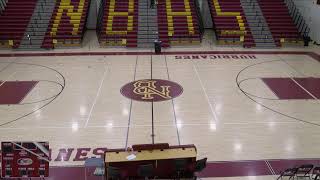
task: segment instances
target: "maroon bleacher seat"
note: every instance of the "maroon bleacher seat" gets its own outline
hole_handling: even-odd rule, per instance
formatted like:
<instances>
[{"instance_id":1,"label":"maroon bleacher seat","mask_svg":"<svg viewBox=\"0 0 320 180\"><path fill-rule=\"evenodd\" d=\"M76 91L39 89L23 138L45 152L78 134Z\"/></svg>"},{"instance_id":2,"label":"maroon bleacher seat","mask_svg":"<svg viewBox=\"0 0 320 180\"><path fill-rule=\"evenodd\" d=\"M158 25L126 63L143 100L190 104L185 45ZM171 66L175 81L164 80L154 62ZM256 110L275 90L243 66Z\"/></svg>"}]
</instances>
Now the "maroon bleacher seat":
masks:
<instances>
[{"instance_id":1,"label":"maroon bleacher seat","mask_svg":"<svg viewBox=\"0 0 320 180\"><path fill-rule=\"evenodd\" d=\"M47 49L54 48L55 44L56 43L61 46L65 46L72 45L79 46L83 38L84 32L85 22L86 22L89 4L89 1L87 0L84 1L82 12L80 10L81 16L79 22L75 23L77 24L76 26L70 21L72 20L70 16L68 16L68 10L66 9L63 10L60 20L56 18L60 12L59 13L59 8L61 1L62 0L57 0L56 3L46 34L41 47ZM71 0L70 4L74 7L73 12L78 13L78 8L80 4L80 0ZM59 20L58 26L56 25L55 20ZM78 30L73 30L76 28ZM79 20L77 19L72 19L75 20ZM53 42L56 41L55 43Z\"/></svg>"},{"instance_id":2,"label":"maroon bleacher seat","mask_svg":"<svg viewBox=\"0 0 320 180\"><path fill-rule=\"evenodd\" d=\"M18 48L23 37L30 20L33 14L35 6L36 6L37 0L27 0L29 1L21 0L9 0L7 4L6 3L6 8L0 14L0 43L2 44L6 44L6 47ZM9 45L9 41L13 41L13 45Z\"/></svg>"},{"instance_id":3,"label":"maroon bleacher seat","mask_svg":"<svg viewBox=\"0 0 320 180\"><path fill-rule=\"evenodd\" d=\"M109 12L110 6L110 0L105 0L104 5L103 3L104 9L103 14L101 20L101 27L98 31L98 38L101 46L120 46L133 47L137 47L137 43L138 21L138 0L134 0L133 8L133 12L128 12L129 6L129 1L115 1L115 12L127 12L133 17L133 24L132 29L128 29L128 16L120 16L114 15ZM112 22L107 20L113 15ZM111 27L111 31L107 30Z\"/></svg>"},{"instance_id":4,"label":"maroon bleacher seat","mask_svg":"<svg viewBox=\"0 0 320 180\"><path fill-rule=\"evenodd\" d=\"M220 40L223 42L236 43L240 43L240 36L242 35L230 33L226 34L222 32L230 31L229 32L235 31L239 31L240 30L239 23L236 16L226 16L218 15L214 4L212 0L209 0L209 7L211 14L217 39L218 41ZM221 10L221 12L239 12L242 17L246 33L244 36L244 40L243 45L245 47L254 47L255 45L252 35L242 8L240 0L218 0Z\"/></svg>"},{"instance_id":5,"label":"maroon bleacher seat","mask_svg":"<svg viewBox=\"0 0 320 180\"><path fill-rule=\"evenodd\" d=\"M281 46L280 39L283 38L288 39L292 39L296 40L300 38L300 36L298 30L293 21L292 18L289 13L288 9L283 0L259 0L259 4L265 18L268 24L270 30L272 34L277 46Z\"/></svg>"},{"instance_id":6,"label":"maroon bleacher seat","mask_svg":"<svg viewBox=\"0 0 320 180\"><path fill-rule=\"evenodd\" d=\"M170 30L168 22L168 14L167 7L169 7L166 0L158 0L158 28L159 38L162 42L162 47L167 47L171 44L175 44L186 43L191 44L196 43L200 43L201 39L199 28L199 23L196 10L196 6L193 0L188 1L190 8L191 16L192 20L190 23L192 22L193 30L189 30L188 25L187 16L173 16L173 34ZM175 0L170 0L171 4L172 12L186 12L185 1Z\"/></svg>"}]
</instances>

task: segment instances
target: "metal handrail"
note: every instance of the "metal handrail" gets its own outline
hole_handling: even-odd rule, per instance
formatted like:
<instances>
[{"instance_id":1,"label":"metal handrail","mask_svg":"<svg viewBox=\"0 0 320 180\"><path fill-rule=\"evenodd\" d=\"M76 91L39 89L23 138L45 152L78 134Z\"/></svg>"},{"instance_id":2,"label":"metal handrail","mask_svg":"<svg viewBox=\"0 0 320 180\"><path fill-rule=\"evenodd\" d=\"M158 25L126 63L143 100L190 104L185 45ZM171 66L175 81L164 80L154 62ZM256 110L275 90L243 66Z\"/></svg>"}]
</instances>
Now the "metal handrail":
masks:
<instances>
[{"instance_id":1,"label":"metal handrail","mask_svg":"<svg viewBox=\"0 0 320 180\"><path fill-rule=\"evenodd\" d=\"M106 0L101 0L100 3L99 9L98 11L97 26L96 30L99 41L100 39L100 34L102 27L103 19L105 11L106 5Z\"/></svg>"},{"instance_id":2,"label":"metal handrail","mask_svg":"<svg viewBox=\"0 0 320 180\"><path fill-rule=\"evenodd\" d=\"M201 14L200 6L198 0L194 0L195 6L196 6L195 9L196 7L197 16L200 28L201 40L204 33L204 25L203 20Z\"/></svg>"},{"instance_id":3,"label":"metal handrail","mask_svg":"<svg viewBox=\"0 0 320 180\"><path fill-rule=\"evenodd\" d=\"M293 21L297 28L301 36L308 37L310 32L310 28L304 19L302 15L299 10L294 3L293 0L284 0L288 8L290 16L293 18Z\"/></svg>"},{"instance_id":4,"label":"metal handrail","mask_svg":"<svg viewBox=\"0 0 320 180\"><path fill-rule=\"evenodd\" d=\"M0 12L2 12L5 8L8 1L6 0L0 0Z\"/></svg>"}]
</instances>

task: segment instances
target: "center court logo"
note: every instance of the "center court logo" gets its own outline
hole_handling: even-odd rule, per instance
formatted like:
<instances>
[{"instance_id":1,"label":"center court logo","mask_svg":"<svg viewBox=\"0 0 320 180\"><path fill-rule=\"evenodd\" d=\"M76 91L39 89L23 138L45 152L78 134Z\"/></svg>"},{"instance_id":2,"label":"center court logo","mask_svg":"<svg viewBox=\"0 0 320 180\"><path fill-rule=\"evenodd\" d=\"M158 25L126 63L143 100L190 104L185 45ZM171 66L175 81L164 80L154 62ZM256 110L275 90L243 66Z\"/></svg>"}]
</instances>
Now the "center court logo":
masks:
<instances>
[{"instance_id":1,"label":"center court logo","mask_svg":"<svg viewBox=\"0 0 320 180\"><path fill-rule=\"evenodd\" d=\"M156 79L144 79L142 80L138 80L127 84L121 88L121 94L128 98L139 101L143 101L152 102L169 100L174 98L177 97L182 94L183 90L183 88L178 84L174 82L166 80Z\"/></svg>"}]
</instances>

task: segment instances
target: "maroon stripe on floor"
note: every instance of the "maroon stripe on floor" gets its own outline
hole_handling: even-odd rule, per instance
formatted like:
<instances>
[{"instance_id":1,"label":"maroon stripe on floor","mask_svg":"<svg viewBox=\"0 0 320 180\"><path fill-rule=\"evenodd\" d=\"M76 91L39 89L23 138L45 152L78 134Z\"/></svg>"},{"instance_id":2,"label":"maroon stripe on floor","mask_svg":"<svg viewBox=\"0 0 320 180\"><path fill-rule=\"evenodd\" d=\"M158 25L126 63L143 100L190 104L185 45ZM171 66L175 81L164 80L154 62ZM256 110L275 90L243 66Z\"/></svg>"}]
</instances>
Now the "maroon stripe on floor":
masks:
<instances>
[{"instance_id":1,"label":"maroon stripe on floor","mask_svg":"<svg viewBox=\"0 0 320 180\"><path fill-rule=\"evenodd\" d=\"M295 82L296 81L304 88L310 93L318 99L320 99L320 78L294 78Z\"/></svg>"},{"instance_id":2,"label":"maroon stripe on floor","mask_svg":"<svg viewBox=\"0 0 320 180\"><path fill-rule=\"evenodd\" d=\"M313 97L311 96L296 83L291 79L289 78L262 78L263 82L275 93L280 100L299 99L313 99Z\"/></svg>"},{"instance_id":3,"label":"maroon stripe on floor","mask_svg":"<svg viewBox=\"0 0 320 180\"><path fill-rule=\"evenodd\" d=\"M49 180L80 180L85 179L85 168L83 167L50 167L49 174Z\"/></svg>"},{"instance_id":4,"label":"maroon stripe on floor","mask_svg":"<svg viewBox=\"0 0 320 180\"><path fill-rule=\"evenodd\" d=\"M6 81L8 82L1 83L0 90L0 104L19 104L27 95L35 86L38 82L36 81Z\"/></svg>"},{"instance_id":5,"label":"maroon stripe on floor","mask_svg":"<svg viewBox=\"0 0 320 180\"><path fill-rule=\"evenodd\" d=\"M313 52L309 52L308 55L314 59L320 62L320 54L315 53Z\"/></svg>"},{"instance_id":6,"label":"maroon stripe on floor","mask_svg":"<svg viewBox=\"0 0 320 180\"><path fill-rule=\"evenodd\" d=\"M272 170L278 175L282 171L288 168L295 167L299 166L303 164L312 164L316 166L320 164L320 159L316 158L317 159L295 159L265 160L243 161L236 161L214 162L208 162L207 167L199 175L199 177L231 177L252 176L273 175ZM72 179L81 180L103 180L103 177L96 177L93 175L94 169L87 169L81 165L77 167L50 167L50 176L47 180L68 180ZM270 164L271 170L267 164L267 162Z\"/></svg>"},{"instance_id":7,"label":"maroon stripe on floor","mask_svg":"<svg viewBox=\"0 0 320 180\"><path fill-rule=\"evenodd\" d=\"M268 175L272 175L272 174L267 165L265 161L240 161L238 162L212 162L208 163L206 169L205 169L201 172L200 177L228 177L247 176L255 176Z\"/></svg>"}]
</instances>

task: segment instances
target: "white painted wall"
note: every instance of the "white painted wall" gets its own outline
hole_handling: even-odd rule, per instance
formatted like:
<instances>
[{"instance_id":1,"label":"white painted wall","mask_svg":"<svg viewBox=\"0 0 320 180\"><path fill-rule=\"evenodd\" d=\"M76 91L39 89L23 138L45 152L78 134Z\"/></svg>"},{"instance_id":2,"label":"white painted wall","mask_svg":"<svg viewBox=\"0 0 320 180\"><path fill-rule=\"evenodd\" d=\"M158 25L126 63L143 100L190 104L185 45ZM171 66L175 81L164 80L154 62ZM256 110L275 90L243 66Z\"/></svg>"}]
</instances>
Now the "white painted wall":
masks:
<instances>
[{"instance_id":1,"label":"white painted wall","mask_svg":"<svg viewBox=\"0 0 320 180\"><path fill-rule=\"evenodd\" d=\"M311 29L310 34L311 39L317 42L318 43L320 43L320 5L317 5L316 2L318 0L294 0L296 6L297 6L304 17L304 18Z\"/></svg>"}]
</instances>

